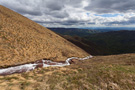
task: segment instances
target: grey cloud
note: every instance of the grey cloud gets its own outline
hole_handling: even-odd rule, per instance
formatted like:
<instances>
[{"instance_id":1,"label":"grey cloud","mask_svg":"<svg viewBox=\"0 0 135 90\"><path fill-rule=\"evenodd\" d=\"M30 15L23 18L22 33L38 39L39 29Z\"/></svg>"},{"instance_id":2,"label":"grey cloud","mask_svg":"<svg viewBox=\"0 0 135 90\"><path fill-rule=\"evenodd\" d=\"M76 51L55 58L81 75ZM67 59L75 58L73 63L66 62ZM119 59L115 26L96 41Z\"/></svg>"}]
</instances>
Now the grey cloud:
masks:
<instances>
[{"instance_id":1,"label":"grey cloud","mask_svg":"<svg viewBox=\"0 0 135 90\"><path fill-rule=\"evenodd\" d=\"M17 8L19 9L16 9L17 12L21 14L28 14L37 16L41 16L42 14L43 13L38 10L34 10L24 9Z\"/></svg>"},{"instance_id":2,"label":"grey cloud","mask_svg":"<svg viewBox=\"0 0 135 90\"><path fill-rule=\"evenodd\" d=\"M135 13L135 0L91 0L91 3L89 3L89 6L85 7L86 10L90 10L98 13L105 13L120 12L127 12L132 11L133 12L134 11Z\"/></svg>"},{"instance_id":3,"label":"grey cloud","mask_svg":"<svg viewBox=\"0 0 135 90\"><path fill-rule=\"evenodd\" d=\"M80 8L82 4L81 2L84 0L68 0L66 3L69 5L73 7Z\"/></svg>"},{"instance_id":4,"label":"grey cloud","mask_svg":"<svg viewBox=\"0 0 135 90\"><path fill-rule=\"evenodd\" d=\"M59 1L51 1L47 3L46 2L46 7L50 9L51 10L60 10L64 8L64 7L63 3L58 0Z\"/></svg>"},{"instance_id":5,"label":"grey cloud","mask_svg":"<svg viewBox=\"0 0 135 90\"><path fill-rule=\"evenodd\" d=\"M56 23L64 23L60 21L43 21L39 20L35 20L33 21L41 24L44 23L51 23L49 24Z\"/></svg>"},{"instance_id":6,"label":"grey cloud","mask_svg":"<svg viewBox=\"0 0 135 90\"><path fill-rule=\"evenodd\" d=\"M44 25L46 24L51 26L52 25L66 25L64 26L76 25L76 26L88 24L86 25L96 25L96 23L100 23L106 25L119 24L126 25L131 24L135 24L135 17L129 18L124 17L129 20L127 21L116 21L116 19L108 20L105 18L100 18L95 16L93 17L86 17L86 20L85 18L85 14L83 17L82 13L84 14L88 12L91 14L93 13L93 15L96 14L101 13L99 14L106 13L121 13L135 12L135 0L0 0L0 4L5 6L23 15L28 17L36 22L41 24ZM84 2L89 5L84 8L82 1L83 2ZM104 21L106 22L101 22ZM111 21L113 22L108 22Z\"/></svg>"},{"instance_id":7,"label":"grey cloud","mask_svg":"<svg viewBox=\"0 0 135 90\"><path fill-rule=\"evenodd\" d=\"M25 14L36 15L42 15L42 13L40 9L37 5L35 6L31 5L33 4L28 4L31 2L28 3L29 0L27 2L19 1L14 0L15 2L16 3L12 3L13 0L10 0L12 1L10 2L5 3L7 2L2 2L2 5L6 6L6 7L11 9L21 14ZM10 3L11 3L11 4L10 5Z\"/></svg>"},{"instance_id":8,"label":"grey cloud","mask_svg":"<svg viewBox=\"0 0 135 90\"><path fill-rule=\"evenodd\" d=\"M48 14L56 18L64 18L69 16L69 14L64 10L62 11L54 11L48 12Z\"/></svg>"},{"instance_id":9,"label":"grey cloud","mask_svg":"<svg viewBox=\"0 0 135 90\"><path fill-rule=\"evenodd\" d=\"M101 23L106 25L109 26L113 24L124 25L134 25L135 23L135 17L132 17L130 18L126 21L122 20L124 21L119 21L107 22Z\"/></svg>"},{"instance_id":10,"label":"grey cloud","mask_svg":"<svg viewBox=\"0 0 135 90\"><path fill-rule=\"evenodd\" d=\"M135 24L135 17L131 17L128 22L131 24Z\"/></svg>"}]
</instances>

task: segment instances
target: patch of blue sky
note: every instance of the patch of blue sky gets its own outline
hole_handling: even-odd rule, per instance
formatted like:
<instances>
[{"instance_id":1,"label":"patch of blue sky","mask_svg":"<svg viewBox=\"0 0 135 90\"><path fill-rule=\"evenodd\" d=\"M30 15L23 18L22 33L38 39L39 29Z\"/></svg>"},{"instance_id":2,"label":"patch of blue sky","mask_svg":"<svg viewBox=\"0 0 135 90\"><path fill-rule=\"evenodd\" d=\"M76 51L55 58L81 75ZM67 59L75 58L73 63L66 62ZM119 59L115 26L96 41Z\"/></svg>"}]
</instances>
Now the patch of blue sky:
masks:
<instances>
[{"instance_id":1,"label":"patch of blue sky","mask_svg":"<svg viewBox=\"0 0 135 90\"><path fill-rule=\"evenodd\" d=\"M90 16L90 13L86 13L87 16Z\"/></svg>"},{"instance_id":2,"label":"patch of blue sky","mask_svg":"<svg viewBox=\"0 0 135 90\"><path fill-rule=\"evenodd\" d=\"M112 17L123 16L123 14L94 14L95 16L108 17Z\"/></svg>"}]
</instances>

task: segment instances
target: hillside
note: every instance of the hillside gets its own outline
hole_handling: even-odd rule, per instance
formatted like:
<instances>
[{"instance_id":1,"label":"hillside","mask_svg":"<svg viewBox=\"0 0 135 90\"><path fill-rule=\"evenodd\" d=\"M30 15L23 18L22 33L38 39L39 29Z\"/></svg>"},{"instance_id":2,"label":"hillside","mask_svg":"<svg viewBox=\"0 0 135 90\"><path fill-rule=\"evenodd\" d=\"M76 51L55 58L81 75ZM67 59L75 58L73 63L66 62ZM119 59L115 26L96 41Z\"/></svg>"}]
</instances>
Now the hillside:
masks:
<instances>
[{"instance_id":1,"label":"hillside","mask_svg":"<svg viewBox=\"0 0 135 90\"><path fill-rule=\"evenodd\" d=\"M86 29L86 32L84 28L84 33L81 34L83 35L79 35L78 32L78 28L77 30L75 29L71 30L72 32L73 30L74 35L70 34L63 33L66 32L65 31L70 33L70 31L68 28L67 31L65 30L63 30L64 32L62 33L61 34L62 30L60 30L56 29L56 31L54 30L55 32L59 34L63 37L69 41L73 43L79 47L83 49L87 52L93 55L109 55L118 54L131 53L135 53L135 31L133 30L126 30L114 31L102 32L88 33Z\"/></svg>"},{"instance_id":2,"label":"hillside","mask_svg":"<svg viewBox=\"0 0 135 90\"><path fill-rule=\"evenodd\" d=\"M82 37L76 36L62 35L62 37L63 37L74 44L81 48L87 52L93 55L103 55L107 53L108 53L108 51L98 45L97 45L90 41Z\"/></svg>"},{"instance_id":3,"label":"hillside","mask_svg":"<svg viewBox=\"0 0 135 90\"><path fill-rule=\"evenodd\" d=\"M4 67L14 65L23 64L25 63L34 61L45 58L48 59L56 61L63 61L67 59L69 57L75 56L76 57L81 57L88 56L88 53L66 40L53 32L36 23L21 15L7 8L0 5L0 67Z\"/></svg>"},{"instance_id":4,"label":"hillside","mask_svg":"<svg viewBox=\"0 0 135 90\"><path fill-rule=\"evenodd\" d=\"M104 48L104 49L108 51L108 53L106 53L107 55L114 54L118 54L131 53L135 53L135 31L122 30L120 31L114 31L102 33L93 34L85 37L85 39L94 43L99 46Z\"/></svg>"},{"instance_id":5,"label":"hillside","mask_svg":"<svg viewBox=\"0 0 135 90\"><path fill-rule=\"evenodd\" d=\"M100 56L96 56L91 59L75 63L70 66L62 67L56 67L40 68L36 70L26 73L19 74L15 74L8 76L0 76L0 89L3 90L134 90L135 88L135 54L122 54L124 55L120 55Z\"/></svg>"}]
</instances>

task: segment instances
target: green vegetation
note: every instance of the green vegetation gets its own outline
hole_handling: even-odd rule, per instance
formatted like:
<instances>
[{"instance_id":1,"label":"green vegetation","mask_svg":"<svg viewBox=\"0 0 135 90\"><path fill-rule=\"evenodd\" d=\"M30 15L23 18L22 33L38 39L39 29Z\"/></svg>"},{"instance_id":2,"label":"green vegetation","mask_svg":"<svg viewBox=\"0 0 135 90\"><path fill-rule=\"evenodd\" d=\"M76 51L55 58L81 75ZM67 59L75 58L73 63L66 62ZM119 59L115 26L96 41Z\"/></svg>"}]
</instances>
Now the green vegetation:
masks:
<instances>
[{"instance_id":1,"label":"green vegetation","mask_svg":"<svg viewBox=\"0 0 135 90\"><path fill-rule=\"evenodd\" d=\"M82 37L77 36L73 36L63 35L64 38L76 45L84 50L90 54L95 55L103 55L107 53L108 53L108 51L98 45L97 45L89 40L86 39Z\"/></svg>"},{"instance_id":2,"label":"green vegetation","mask_svg":"<svg viewBox=\"0 0 135 90\"><path fill-rule=\"evenodd\" d=\"M109 51L105 54L109 55L111 54L115 54L130 53L135 53L135 31L115 31L111 32L101 33L90 35L84 38L87 39L89 41L90 41L101 47L103 47L103 49Z\"/></svg>"},{"instance_id":3,"label":"green vegetation","mask_svg":"<svg viewBox=\"0 0 135 90\"><path fill-rule=\"evenodd\" d=\"M135 31L128 31L125 30L121 31L113 31L101 33L90 34L86 36L84 35L85 37L80 36L64 35L64 34L60 36L62 36L69 41L73 43L83 49L87 52L93 55L109 55L118 54L131 53L135 53ZM74 33L76 32L75 30Z\"/></svg>"}]
</instances>

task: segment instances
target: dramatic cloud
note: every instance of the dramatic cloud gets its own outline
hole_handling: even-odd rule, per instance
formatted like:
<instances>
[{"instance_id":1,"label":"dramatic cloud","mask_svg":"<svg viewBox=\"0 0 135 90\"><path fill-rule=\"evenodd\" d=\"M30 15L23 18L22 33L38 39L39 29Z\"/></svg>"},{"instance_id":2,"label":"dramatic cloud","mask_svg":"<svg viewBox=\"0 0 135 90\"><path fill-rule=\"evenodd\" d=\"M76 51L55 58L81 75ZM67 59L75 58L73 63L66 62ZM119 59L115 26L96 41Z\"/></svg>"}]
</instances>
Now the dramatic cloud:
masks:
<instances>
[{"instance_id":1,"label":"dramatic cloud","mask_svg":"<svg viewBox=\"0 0 135 90\"><path fill-rule=\"evenodd\" d=\"M47 27L82 27L101 26L126 26L130 25L131 26L135 26L135 0L0 0L0 5L2 5L15 11L25 16L38 23Z\"/></svg>"},{"instance_id":2,"label":"dramatic cloud","mask_svg":"<svg viewBox=\"0 0 135 90\"><path fill-rule=\"evenodd\" d=\"M90 10L94 12L101 13L114 13L118 12L116 13L127 12L135 12L135 0L91 0L91 3L88 3L90 4L86 7L85 8L86 10Z\"/></svg>"}]
</instances>

